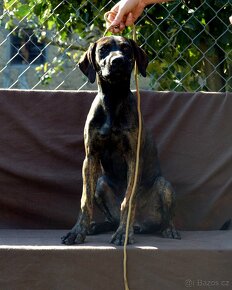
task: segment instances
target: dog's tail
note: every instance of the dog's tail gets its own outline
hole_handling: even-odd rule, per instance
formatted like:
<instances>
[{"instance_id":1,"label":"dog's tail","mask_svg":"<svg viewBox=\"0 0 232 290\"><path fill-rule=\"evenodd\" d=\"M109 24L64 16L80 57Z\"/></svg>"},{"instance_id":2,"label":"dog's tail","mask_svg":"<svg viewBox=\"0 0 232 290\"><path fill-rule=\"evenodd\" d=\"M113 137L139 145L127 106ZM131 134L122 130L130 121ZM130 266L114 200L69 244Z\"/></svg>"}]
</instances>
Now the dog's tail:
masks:
<instances>
[{"instance_id":1,"label":"dog's tail","mask_svg":"<svg viewBox=\"0 0 232 290\"><path fill-rule=\"evenodd\" d=\"M227 230L232 229L232 223L231 225L232 220L230 219L228 220L224 223L220 229L221 230Z\"/></svg>"}]
</instances>

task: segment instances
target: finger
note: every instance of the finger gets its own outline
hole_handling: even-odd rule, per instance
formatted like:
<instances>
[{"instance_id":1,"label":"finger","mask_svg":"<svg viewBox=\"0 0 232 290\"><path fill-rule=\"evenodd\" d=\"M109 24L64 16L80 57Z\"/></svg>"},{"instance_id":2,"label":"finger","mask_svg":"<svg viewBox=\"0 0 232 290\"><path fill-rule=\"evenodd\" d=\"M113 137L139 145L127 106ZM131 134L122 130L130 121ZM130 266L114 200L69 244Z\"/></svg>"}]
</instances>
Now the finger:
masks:
<instances>
[{"instance_id":1,"label":"finger","mask_svg":"<svg viewBox=\"0 0 232 290\"><path fill-rule=\"evenodd\" d=\"M130 12L127 17L125 23L126 26L132 26L134 24L135 20L132 13Z\"/></svg>"},{"instance_id":2,"label":"finger","mask_svg":"<svg viewBox=\"0 0 232 290\"><path fill-rule=\"evenodd\" d=\"M113 16L114 18L112 22L111 21L112 26L115 26L120 25L121 22L126 22L124 21L125 15L125 14L122 8L121 10L119 6L119 9L116 14L114 11L114 16Z\"/></svg>"},{"instance_id":3,"label":"finger","mask_svg":"<svg viewBox=\"0 0 232 290\"><path fill-rule=\"evenodd\" d=\"M126 26L131 26L139 17L143 12L144 8L144 6L138 6L136 9L129 13L127 17L127 21L125 22Z\"/></svg>"},{"instance_id":4,"label":"finger","mask_svg":"<svg viewBox=\"0 0 232 290\"><path fill-rule=\"evenodd\" d=\"M113 29L112 33L115 34L121 33L120 32L119 28L113 28Z\"/></svg>"},{"instance_id":5,"label":"finger","mask_svg":"<svg viewBox=\"0 0 232 290\"><path fill-rule=\"evenodd\" d=\"M104 14L104 19L106 23L106 27L109 28L112 24L113 20L114 21L116 14L117 13L113 11L109 11Z\"/></svg>"},{"instance_id":6,"label":"finger","mask_svg":"<svg viewBox=\"0 0 232 290\"><path fill-rule=\"evenodd\" d=\"M121 31L125 29L125 23L123 22L121 22L119 26L119 30Z\"/></svg>"},{"instance_id":7,"label":"finger","mask_svg":"<svg viewBox=\"0 0 232 290\"><path fill-rule=\"evenodd\" d=\"M110 25L114 27L116 26L120 26L121 22L121 20L114 19L111 23Z\"/></svg>"},{"instance_id":8,"label":"finger","mask_svg":"<svg viewBox=\"0 0 232 290\"><path fill-rule=\"evenodd\" d=\"M115 34L119 33L125 29L125 25L124 22L121 22L120 24L116 26L112 26L109 30L113 33L117 33Z\"/></svg>"}]
</instances>

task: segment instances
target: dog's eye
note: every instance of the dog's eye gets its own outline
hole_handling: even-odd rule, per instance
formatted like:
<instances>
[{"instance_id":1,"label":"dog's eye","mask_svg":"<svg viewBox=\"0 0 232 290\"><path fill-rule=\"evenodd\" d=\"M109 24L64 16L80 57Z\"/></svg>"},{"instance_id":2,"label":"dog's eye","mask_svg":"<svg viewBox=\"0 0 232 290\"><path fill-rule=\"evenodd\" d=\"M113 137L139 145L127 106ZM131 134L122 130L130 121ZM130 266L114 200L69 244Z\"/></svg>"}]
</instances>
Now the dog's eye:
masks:
<instances>
[{"instance_id":1,"label":"dog's eye","mask_svg":"<svg viewBox=\"0 0 232 290\"><path fill-rule=\"evenodd\" d=\"M123 52L130 52L131 51L131 47L127 45L122 45L121 49L122 49Z\"/></svg>"},{"instance_id":2,"label":"dog's eye","mask_svg":"<svg viewBox=\"0 0 232 290\"><path fill-rule=\"evenodd\" d=\"M99 50L101 55L106 54L110 51L110 48L107 46L102 46Z\"/></svg>"}]
</instances>

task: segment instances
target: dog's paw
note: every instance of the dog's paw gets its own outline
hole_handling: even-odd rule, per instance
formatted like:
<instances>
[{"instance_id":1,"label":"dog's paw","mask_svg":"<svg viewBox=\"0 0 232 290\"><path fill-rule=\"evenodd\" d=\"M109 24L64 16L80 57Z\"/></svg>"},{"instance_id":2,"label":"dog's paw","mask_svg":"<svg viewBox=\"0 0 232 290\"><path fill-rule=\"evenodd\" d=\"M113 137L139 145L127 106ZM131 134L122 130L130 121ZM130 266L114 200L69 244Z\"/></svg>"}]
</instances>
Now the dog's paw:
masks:
<instances>
[{"instance_id":1,"label":"dog's paw","mask_svg":"<svg viewBox=\"0 0 232 290\"><path fill-rule=\"evenodd\" d=\"M98 233L97 230L97 223L94 221L93 220L90 224L90 226L87 232L87 235L96 235Z\"/></svg>"},{"instance_id":2,"label":"dog's paw","mask_svg":"<svg viewBox=\"0 0 232 290\"><path fill-rule=\"evenodd\" d=\"M166 228L166 229L162 231L162 236L165 238L177 239L181 239L181 237L179 233L176 229L172 227L170 227Z\"/></svg>"},{"instance_id":3,"label":"dog's paw","mask_svg":"<svg viewBox=\"0 0 232 290\"><path fill-rule=\"evenodd\" d=\"M67 235L63 236L61 239L62 244L68 245L79 244L84 243L85 239L85 235L81 233L78 233L74 231L70 231Z\"/></svg>"},{"instance_id":4,"label":"dog's paw","mask_svg":"<svg viewBox=\"0 0 232 290\"><path fill-rule=\"evenodd\" d=\"M112 243L116 245L120 246L124 245L126 235L125 232L125 228L123 228L119 227L112 237L110 243ZM130 229L128 235L127 245L128 244L133 244L134 242L134 233L132 229Z\"/></svg>"}]
</instances>

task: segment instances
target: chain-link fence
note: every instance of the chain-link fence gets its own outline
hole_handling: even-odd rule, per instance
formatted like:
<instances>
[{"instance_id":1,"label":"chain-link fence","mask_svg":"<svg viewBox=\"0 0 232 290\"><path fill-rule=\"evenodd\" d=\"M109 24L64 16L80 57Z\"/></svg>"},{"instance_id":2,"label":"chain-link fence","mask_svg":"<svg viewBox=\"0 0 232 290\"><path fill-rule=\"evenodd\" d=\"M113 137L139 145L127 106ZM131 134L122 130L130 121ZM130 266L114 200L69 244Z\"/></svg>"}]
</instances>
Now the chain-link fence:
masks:
<instances>
[{"instance_id":1,"label":"chain-link fence","mask_svg":"<svg viewBox=\"0 0 232 290\"><path fill-rule=\"evenodd\" d=\"M79 57L88 47L91 42L102 36L105 29L104 14L118 1L76 0L5 0L0 6L0 88L36 89L93 89L96 85L90 85L79 71L77 64ZM232 0L200 0L192 1L188 0L182 1L178 0L162 4L155 4L147 7L137 23L136 27L138 43L147 53L149 57L148 77L140 80L140 86L145 89L187 91L232 91L232 32L229 17L232 12ZM126 37L132 37L128 28L124 33Z\"/></svg>"}]
</instances>

